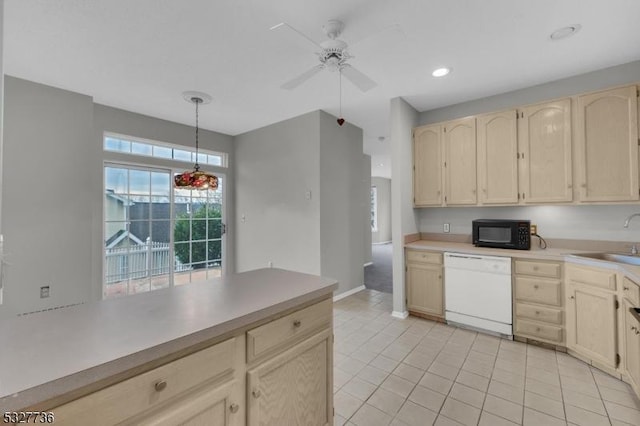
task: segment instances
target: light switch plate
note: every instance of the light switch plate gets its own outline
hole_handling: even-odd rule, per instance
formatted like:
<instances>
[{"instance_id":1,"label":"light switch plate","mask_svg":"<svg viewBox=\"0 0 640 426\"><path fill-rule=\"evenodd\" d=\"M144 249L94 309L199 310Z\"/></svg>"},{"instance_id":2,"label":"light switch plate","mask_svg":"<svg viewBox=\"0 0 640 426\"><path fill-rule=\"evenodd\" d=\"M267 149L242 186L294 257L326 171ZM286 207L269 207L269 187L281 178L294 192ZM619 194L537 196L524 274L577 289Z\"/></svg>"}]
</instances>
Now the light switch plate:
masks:
<instances>
[{"instance_id":1,"label":"light switch plate","mask_svg":"<svg viewBox=\"0 0 640 426\"><path fill-rule=\"evenodd\" d=\"M450 231L450 224L448 223L444 223L443 230L444 233L449 233Z\"/></svg>"}]
</instances>

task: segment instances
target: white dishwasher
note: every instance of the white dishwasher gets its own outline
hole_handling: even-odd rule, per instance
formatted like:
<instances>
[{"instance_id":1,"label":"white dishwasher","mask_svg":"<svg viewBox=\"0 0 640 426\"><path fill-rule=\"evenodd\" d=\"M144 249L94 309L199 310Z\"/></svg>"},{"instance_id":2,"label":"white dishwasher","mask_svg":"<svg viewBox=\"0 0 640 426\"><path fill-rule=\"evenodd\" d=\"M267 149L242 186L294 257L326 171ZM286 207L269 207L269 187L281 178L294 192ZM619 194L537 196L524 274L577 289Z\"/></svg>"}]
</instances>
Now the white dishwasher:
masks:
<instances>
[{"instance_id":1,"label":"white dishwasher","mask_svg":"<svg viewBox=\"0 0 640 426\"><path fill-rule=\"evenodd\" d=\"M512 315L511 257L486 256L458 253L444 253L445 286L445 318L448 323L482 330L513 339Z\"/></svg>"}]
</instances>

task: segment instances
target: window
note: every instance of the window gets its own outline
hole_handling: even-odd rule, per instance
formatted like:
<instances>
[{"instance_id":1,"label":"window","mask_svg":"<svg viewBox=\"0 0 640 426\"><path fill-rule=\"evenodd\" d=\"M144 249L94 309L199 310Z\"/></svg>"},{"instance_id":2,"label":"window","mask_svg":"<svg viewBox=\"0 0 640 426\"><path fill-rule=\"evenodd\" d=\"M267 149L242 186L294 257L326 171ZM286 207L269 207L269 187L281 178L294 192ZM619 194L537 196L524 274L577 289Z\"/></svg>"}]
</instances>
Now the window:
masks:
<instances>
[{"instance_id":1,"label":"window","mask_svg":"<svg viewBox=\"0 0 640 426\"><path fill-rule=\"evenodd\" d=\"M103 149L107 151L125 153L139 156L143 156L167 159L183 162L191 163L195 163L195 151L185 147L167 144L162 144L157 142L142 140L126 136L122 136L114 134L105 134ZM202 165L208 164L212 166L227 167L227 154L199 149L197 162Z\"/></svg>"},{"instance_id":2,"label":"window","mask_svg":"<svg viewBox=\"0 0 640 426\"><path fill-rule=\"evenodd\" d=\"M377 187L372 185L371 190L371 231L373 232L377 232L378 230L378 226L377 203Z\"/></svg>"},{"instance_id":3,"label":"window","mask_svg":"<svg viewBox=\"0 0 640 426\"><path fill-rule=\"evenodd\" d=\"M225 180L219 173L219 188L214 191L192 191L173 188L173 175L184 170L184 164L177 163L183 158L190 163L195 154L190 151L163 146L148 141L141 142L128 138L115 138L105 135L105 151L125 152L146 157L145 165L121 164L107 161L104 166L104 254L103 297L107 298L133 294L204 280L222 275L225 225L223 219L223 191ZM199 153L199 164L224 163L226 155ZM170 159L176 161L176 169L153 167L153 157Z\"/></svg>"}]
</instances>

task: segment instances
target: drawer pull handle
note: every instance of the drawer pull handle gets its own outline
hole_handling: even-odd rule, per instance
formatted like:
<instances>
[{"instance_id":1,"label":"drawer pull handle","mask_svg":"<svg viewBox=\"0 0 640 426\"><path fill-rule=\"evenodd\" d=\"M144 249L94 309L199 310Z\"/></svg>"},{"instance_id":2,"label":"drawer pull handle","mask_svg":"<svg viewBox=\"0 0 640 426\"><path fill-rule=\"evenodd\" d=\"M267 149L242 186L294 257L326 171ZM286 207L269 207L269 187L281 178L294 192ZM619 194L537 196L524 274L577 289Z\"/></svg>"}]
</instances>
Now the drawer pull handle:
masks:
<instances>
[{"instance_id":1,"label":"drawer pull handle","mask_svg":"<svg viewBox=\"0 0 640 426\"><path fill-rule=\"evenodd\" d=\"M164 390L167 386L167 382L164 380L160 380L154 384L154 389L158 392L160 392Z\"/></svg>"},{"instance_id":2,"label":"drawer pull handle","mask_svg":"<svg viewBox=\"0 0 640 426\"><path fill-rule=\"evenodd\" d=\"M233 413L237 413L239 409L239 405L236 403L232 403L229 407L230 412Z\"/></svg>"},{"instance_id":3,"label":"drawer pull handle","mask_svg":"<svg viewBox=\"0 0 640 426\"><path fill-rule=\"evenodd\" d=\"M623 287L624 292L625 291L629 291L629 287Z\"/></svg>"},{"instance_id":4,"label":"drawer pull handle","mask_svg":"<svg viewBox=\"0 0 640 426\"><path fill-rule=\"evenodd\" d=\"M296 329L297 328L301 326L301 321L299 320L294 320L293 325Z\"/></svg>"},{"instance_id":5,"label":"drawer pull handle","mask_svg":"<svg viewBox=\"0 0 640 426\"><path fill-rule=\"evenodd\" d=\"M640 330L636 329L635 332L636 335L639 335L640 334Z\"/></svg>"},{"instance_id":6,"label":"drawer pull handle","mask_svg":"<svg viewBox=\"0 0 640 426\"><path fill-rule=\"evenodd\" d=\"M571 297L570 295L570 299L574 299L576 298L572 295Z\"/></svg>"},{"instance_id":7,"label":"drawer pull handle","mask_svg":"<svg viewBox=\"0 0 640 426\"><path fill-rule=\"evenodd\" d=\"M537 315L540 315L540 311L535 311L536 316Z\"/></svg>"},{"instance_id":8,"label":"drawer pull handle","mask_svg":"<svg viewBox=\"0 0 640 426\"><path fill-rule=\"evenodd\" d=\"M257 399L258 397L259 399L261 395L261 391L258 389L253 389L252 394L253 397Z\"/></svg>"},{"instance_id":9,"label":"drawer pull handle","mask_svg":"<svg viewBox=\"0 0 640 426\"><path fill-rule=\"evenodd\" d=\"M534 290L535 288L537 290L539 287L539 285L535 284L534 286Z\"/></svg>"},{"instance_id":10,"label":"drawer pull handle","mask_svg":"<svg viewBox=\"0 0 640 426\"><path fill-rule=\"evenodd\" d=\"M539 269L539 267L537 266L533 266L533 270L536 271L540 270Z\"/></svg>"}]
</instances>

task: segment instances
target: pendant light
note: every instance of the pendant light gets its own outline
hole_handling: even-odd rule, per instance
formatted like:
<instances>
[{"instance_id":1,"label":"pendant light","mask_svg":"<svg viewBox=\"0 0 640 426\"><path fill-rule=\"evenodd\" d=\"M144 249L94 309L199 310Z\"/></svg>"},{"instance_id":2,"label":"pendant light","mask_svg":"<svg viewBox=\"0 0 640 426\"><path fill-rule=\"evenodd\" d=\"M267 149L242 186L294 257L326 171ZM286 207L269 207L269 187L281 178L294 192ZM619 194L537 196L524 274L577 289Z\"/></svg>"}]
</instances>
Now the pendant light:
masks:
<instances>
[{"instance_id":1,"label":"pendant light","mask_svg":"<svg viewBox=\"0 0 640 426\"><path fill-rule=\"evenodd\" d=\"M195 104L196 114L195 141L195 162L193 170L189 170L175 175L174 180L175 188L179 189L196 190L216 190L218 187L218 177L207 172L201 171L198 163L199 135L199 104L208 103L212 100L209 95L197 92L186 92L182 95L187 101Z\"/></svg>"}]
</instances>

